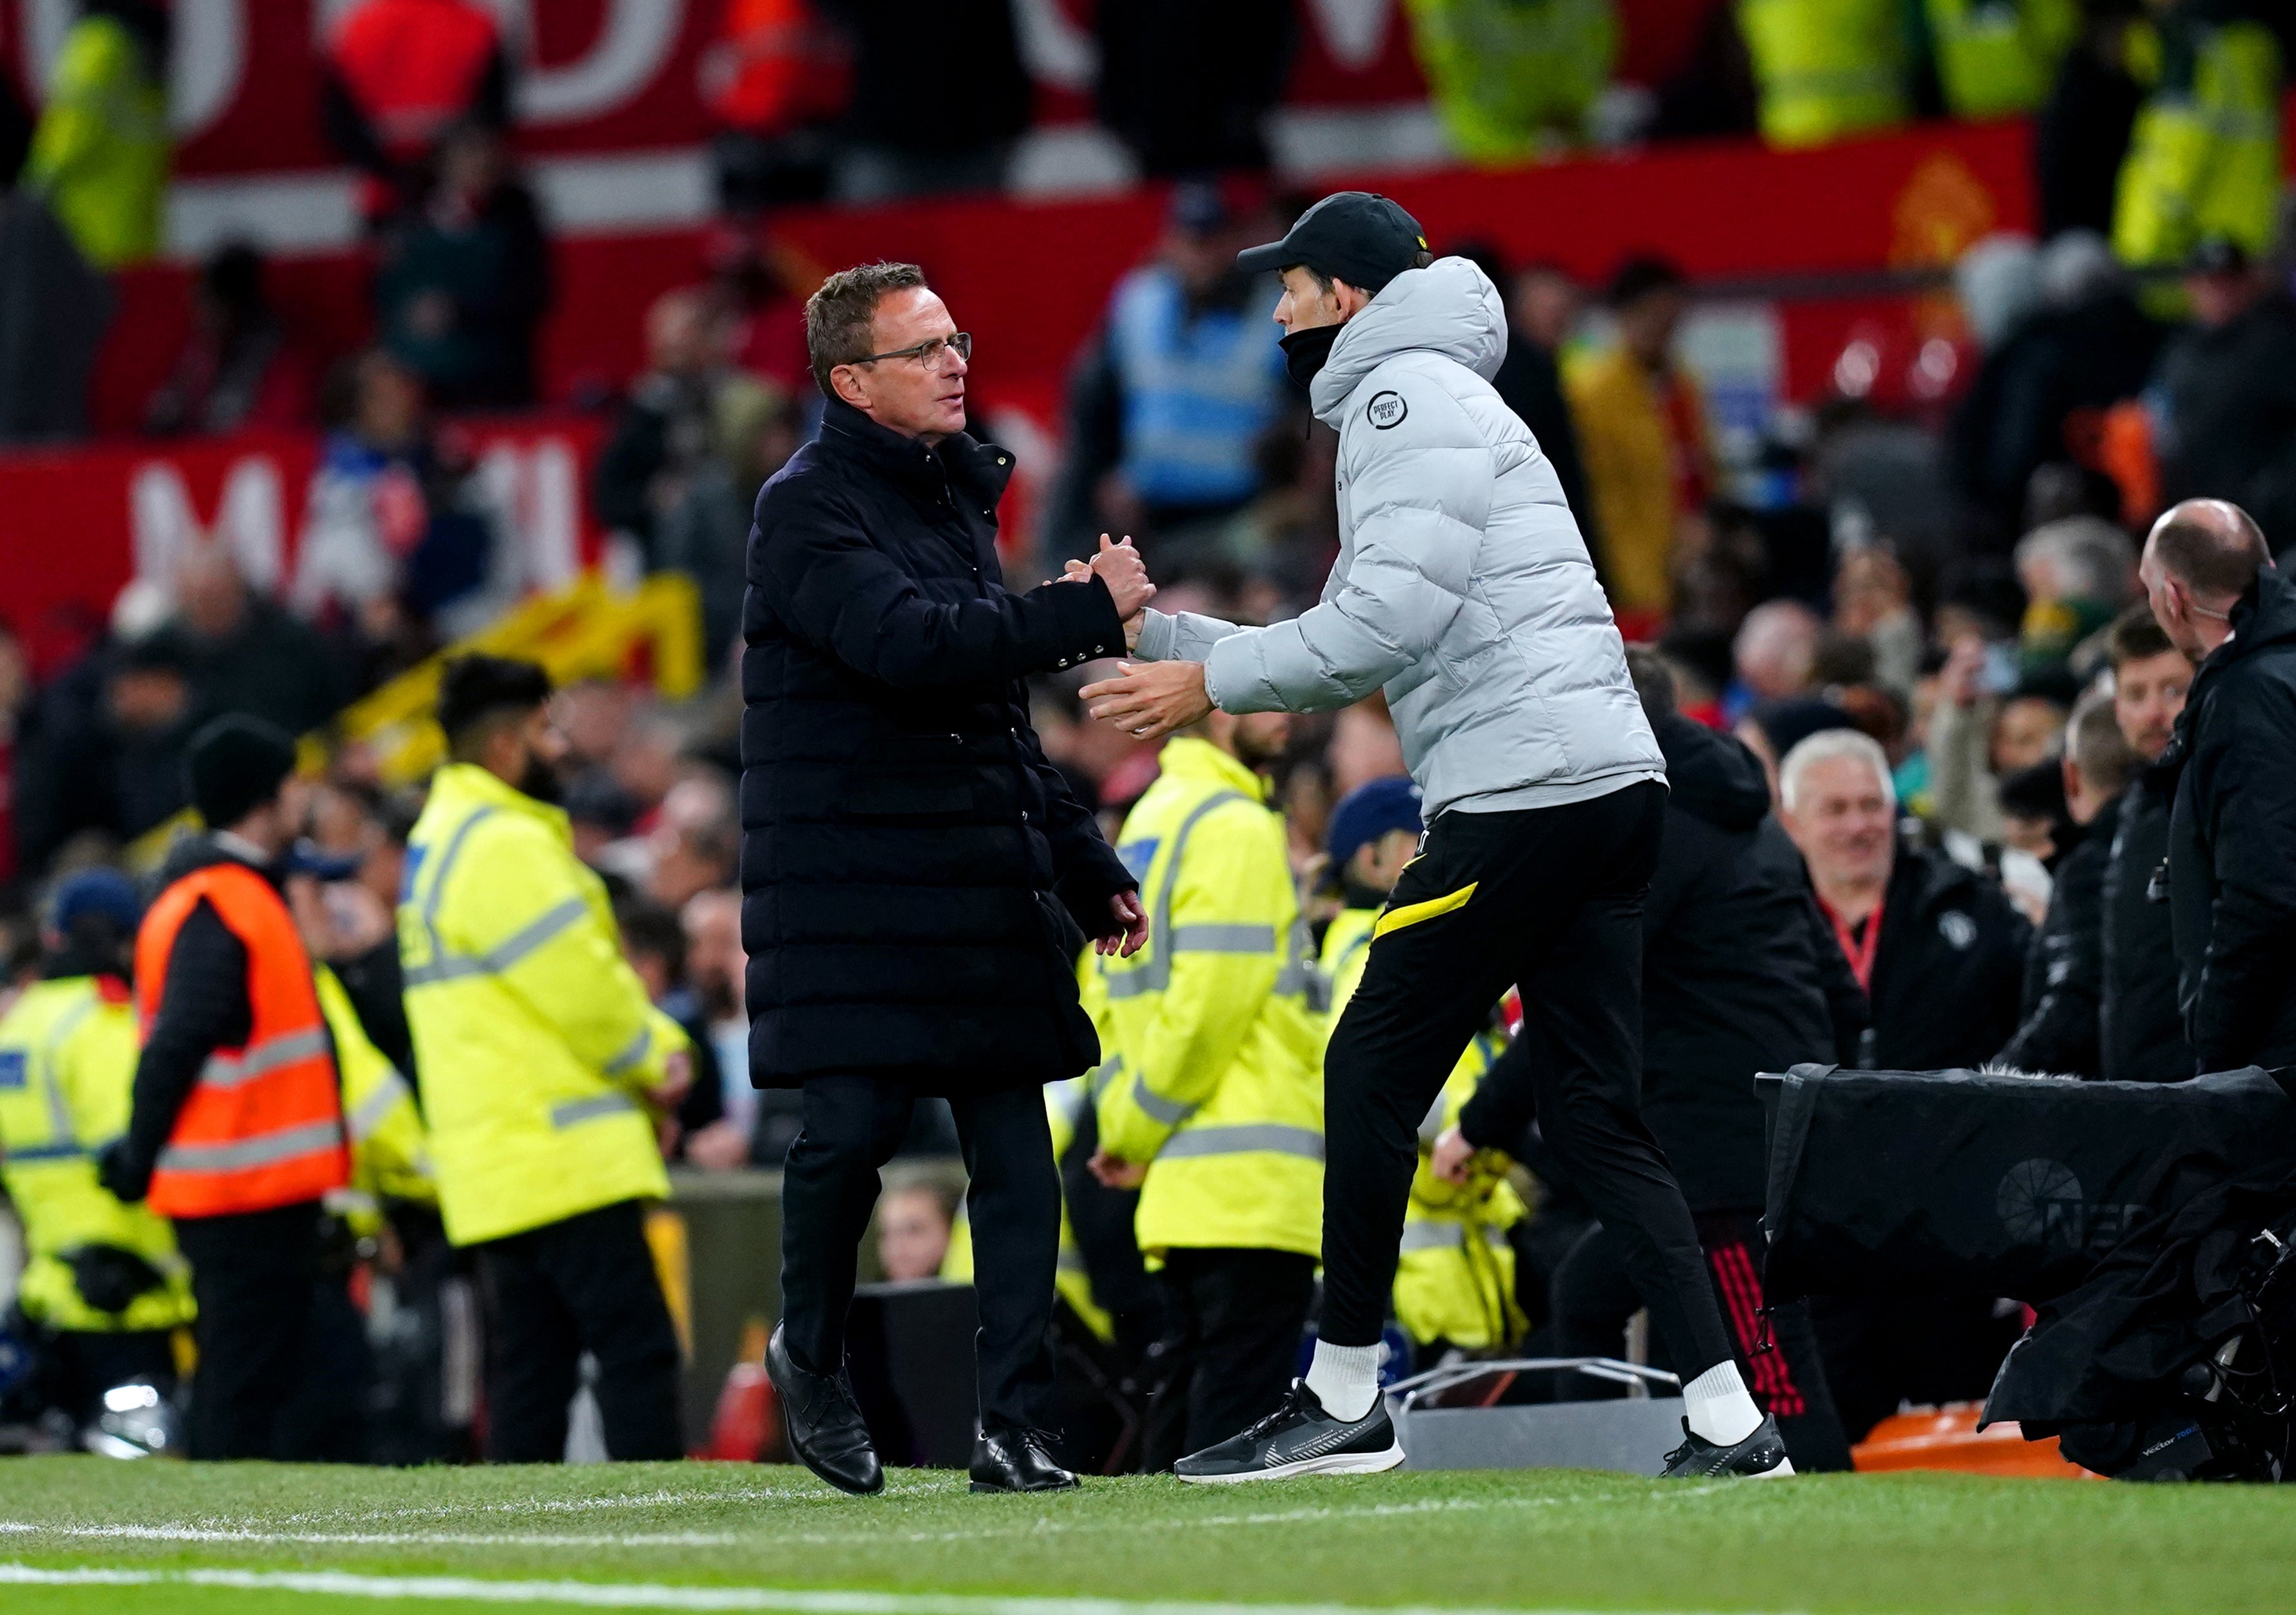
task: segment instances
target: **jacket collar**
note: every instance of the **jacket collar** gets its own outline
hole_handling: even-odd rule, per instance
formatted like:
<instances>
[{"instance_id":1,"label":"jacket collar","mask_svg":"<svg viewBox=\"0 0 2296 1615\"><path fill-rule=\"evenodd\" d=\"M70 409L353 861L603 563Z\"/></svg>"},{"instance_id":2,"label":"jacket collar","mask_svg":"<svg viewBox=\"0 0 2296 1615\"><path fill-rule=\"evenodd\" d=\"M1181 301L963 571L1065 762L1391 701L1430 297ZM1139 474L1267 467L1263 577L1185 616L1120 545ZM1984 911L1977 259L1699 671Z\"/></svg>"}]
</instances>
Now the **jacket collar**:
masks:
<instances>
[{"instance_id":1,"label":"jacket collar","mask_svg":"<svg viewBox=\"0 0 2296 1615\"><path fill-rule=\"evenodd\" d=\"M564 809L532 798L479 766L450 762L439 768L431 783L431 799L451 809L473 809L484 808L520 814L544 825L570 850L573 844L570 816Z\"/></svg>"},{"instance_id":2,"label":"jacket collar","mask_svg":"<svg viewBox=\"0 0 2296 1615\"><path fill-rule=\"evenodd\" d=\"M2208 690L2239 662L2271 646L2296 644L2296 584L2276 567L2265 567L2229 611L2230 636L2202 662L2188 690L2170 747L2157 766L2178 767L2191 752L2193 731Z\"/></svg>"},{"instance_id":3,"label":"jacket collar","mask_svg":"<svg viewBox=\"0 0 2296 1615\"><path fill-rule=\"evenodd\" d=\"M1239 760L1205 741L1184 736L1168 741L1160 758L1160 770L1176 777L1210 782L1247 795L1252 801L1265 805L1267 782Z\"/></svg>"},{"instance_id":4,"label":"jacket collar","mask_svg":"<svg viewBox=\"0 0 2296 1615\"><path fill-rule=\"evenodd\" d=\"M1002 496L1013 473L1013 454L960 431L933 447L890 430L840 399L831 398L824 406L820 439L824 451L856 461L928 503L941 500L948 481L965 483L986 494L991 505Z\"/></svg>"}]
</instances>

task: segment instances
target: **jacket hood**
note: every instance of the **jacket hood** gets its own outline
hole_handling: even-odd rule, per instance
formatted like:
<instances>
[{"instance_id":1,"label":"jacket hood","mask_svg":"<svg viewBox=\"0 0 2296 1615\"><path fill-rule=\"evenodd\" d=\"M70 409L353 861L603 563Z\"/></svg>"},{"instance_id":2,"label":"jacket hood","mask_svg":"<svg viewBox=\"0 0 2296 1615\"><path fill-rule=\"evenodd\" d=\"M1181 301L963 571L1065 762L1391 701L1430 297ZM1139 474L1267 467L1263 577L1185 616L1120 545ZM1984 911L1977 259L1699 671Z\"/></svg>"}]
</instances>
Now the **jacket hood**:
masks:
<instances>
[{"instance_id":1,"label":"jacket hood","mask_svg":"<svg viewBox=\"0 0 2296 1615\"><path fill-rule=\"evenodd\" d=\"M1487 381L1496 375L1505 356L1508 337L1503 299L1487 275L1470 259L1448 256L1420 269L1399 273L1340 332L1326 362L1309 389L1315 415L1335 427L1353 390L1378 365L1400 353L1426 350L1459 362Z\"/></svg>"},{"instance_id":2,"label":"jacket hood","mask_svg":"<svg viewBox=\"0 0 2296 1615\"><path fill-rule=\"evenodd\" d=\"M1670 804L1726 831L1741 832L1752 829L1769 813L1771 804L1767 777L1756 756L1739 741L1679 715L1672 713L1652 726L1665 758Z\"/></svg>"}]
</instances>

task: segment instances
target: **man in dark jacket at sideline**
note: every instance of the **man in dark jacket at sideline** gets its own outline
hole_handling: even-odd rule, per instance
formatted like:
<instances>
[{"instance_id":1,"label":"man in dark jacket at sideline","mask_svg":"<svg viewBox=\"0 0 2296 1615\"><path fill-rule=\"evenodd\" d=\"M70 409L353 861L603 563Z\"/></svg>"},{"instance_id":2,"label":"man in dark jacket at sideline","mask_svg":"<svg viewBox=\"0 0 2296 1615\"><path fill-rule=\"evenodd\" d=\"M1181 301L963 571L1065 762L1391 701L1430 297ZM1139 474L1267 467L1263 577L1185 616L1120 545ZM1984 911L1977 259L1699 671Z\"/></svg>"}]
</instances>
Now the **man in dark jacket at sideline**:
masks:
<instances>
[{"instance_id":1,"label":"man in dark jacket at sideline","mask_svg":"<svg viewBox=\"0 0 2296 1615\"><path fill-rule=\"evenodd\" d=\"M1803 857L1822 912L1870 1000L1872 1021L1857 1064L1868 1070L1918 1071L1974 1067L1992 1057L2017 1029L2019 982L2032 929L1995 881L1937 853L1897 842L1895 798L1886 756L1877 743L1858 732L1836 730L1816 734L1794 746L1780 767L1781 817ZM2015 1311L1998 1316L1993 1297L1917 1294L1890 1298L1813 1296L1811 1309L1837 1411L1853 1443L1900 1404L1981 1399L2018 1330Z\"/></svg>"},{"instance_id":2,"label":"man in dark jacket at sideline","mask_svg":"<svg viewBox=\"0 0 2296 1615\"><path fill-rule=\"evenodd\" d=\"M1667 664L1652 652L1630 646L1628 667L1664 756L1669 784L1663 844L1643 912L1642 1112L1682 1185L1749 1388L1778 1424L1797 1472L1849 1469L1851 1460L1804 1306L1781 1306L1771 1321L1778 1350L1763 1352L1762 1215L1766 1176L1765 1123L1752 1080L1759 1071L1852 1061L1862 1028L1862 1004L1837 1026L1830 986L1858 994L1813 902L1798 852L1771 815L1768 781L1759 759L1742 743L1679 715ZM1641 1307L1619 1241L1597 1226L1567 1257L1554 1282L1555 1350L1561 1355L1615 1356L1627 1319ZM1477 1148L1509 1149L1534 1119L1535 1084L1527 1078L1542 1041L1533 1034L1512 1044L1435 1149L1434 1170L1464 1182L1467 1160ZM1567 1395L1591 1390L1582 1378Z\"/></svg>"},{"instance_id":3,"label":"man in dark jacket at sideline","mask_svg":"<svg viewBox=\"0 0 2296 1615\"><path fill-rule=\"evenodd\" d=\"M2095 1078L2100 1074L2100 1002L2103 975L2103 888L2126 788L2140 761L2123 736L2111 696L2098 692L2083 698L2068 723L2062 767L2067 812L2079 837L2056 864L2048 911L2027 955L2019 1030L1997 1057L1998 1063L2029 1071Z\"/></svg>"},{"instance_id":4,"label":"man in dark jacket at sideline","mask_svg":"<svg viewBox=\"0 0 2296 1615\"><path fill-rule=\"evenodd\" d=\"M2169 884L2186 1032L2201 1072L2296 1063L2296 587L2274 565L2262 532L2246 511L2219 500L2189 500L2169 509L2152 528L2139 568L2156 618L2170 639L2199 665L2169 755L2181 766L2169 829Z\"/></svg>"},{"instance_id":5,"label":"man in dark jacket at sideline","mask_svg":"<svg viewBox=\"0 0 2296 1615\"><path fill-rule=\"evenodd\" d=\"M1037 1491L1076 1485L1047 1454L1049 1350L1061 1196L1040 1085L1079 1075L1101 1060L1091 1021L1078 1004L1076 960L1088 939L1129 954L1147 933L1135 881L1046 758L1030 726L1024 677L1124 651L1123 622L1154 592L1130 544L1108 546L1075 577L1015 594L1002 584L994 511L1012 471L1012 454L964 432L969 340L914 265L873 264L832 275L808 304L808 348L826 403L822 432L761 490L749 553L743 680L742 865L752 1081L802 1090L804 1119L783 1172L783 1316L767 1354L799 1456L845 1490L873 1493L883 1478L843 1367L857 1242L919 1096L949 1099L965 1158L981 1320L976 1489Z\"/></svg>"},{"instance_id":6,"label":"man in dark jacket at sideline","mask_svg":"<svg viewBox=\"0 0 2296 1615\"><path fill-rule=\"evenodd\" d=\"M2128 607L2108 633L2116 722L2140 765L2119 804L2101 889L2099 1074L2104 1080L2180 1081L2194 1073L2179 1005L2174 938L2165 889L2155 894L2152 878L2167 858L2169 815L2175 791L2177 767L2165 758L2192 679L2193 665L2161 630L2146 602Z\"/></svg>"}]
</instances>

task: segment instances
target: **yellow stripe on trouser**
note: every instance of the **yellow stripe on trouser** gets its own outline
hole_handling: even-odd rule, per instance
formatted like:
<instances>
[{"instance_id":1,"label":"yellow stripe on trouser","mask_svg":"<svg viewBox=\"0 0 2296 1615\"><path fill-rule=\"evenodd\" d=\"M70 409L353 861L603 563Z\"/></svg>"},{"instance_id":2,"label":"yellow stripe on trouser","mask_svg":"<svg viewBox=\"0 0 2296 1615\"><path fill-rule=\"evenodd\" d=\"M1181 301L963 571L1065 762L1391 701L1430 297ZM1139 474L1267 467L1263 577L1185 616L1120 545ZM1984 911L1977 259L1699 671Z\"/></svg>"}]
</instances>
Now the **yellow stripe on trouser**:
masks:
<instances>
[{"instance_id":1,"label":"yellow stripe on trouser","mask_svg":"<svg viewBox=\"0 0 2296 1615\"><path fill-rule=\"evenodd\" d=\"M1373 933L1374 940L1389 933L1452 912L1464 906L1476 891L1479 882L1471 882L1466 886L1447 895L1384 912L1376 922Z\"/></svg>"}]
</instances>

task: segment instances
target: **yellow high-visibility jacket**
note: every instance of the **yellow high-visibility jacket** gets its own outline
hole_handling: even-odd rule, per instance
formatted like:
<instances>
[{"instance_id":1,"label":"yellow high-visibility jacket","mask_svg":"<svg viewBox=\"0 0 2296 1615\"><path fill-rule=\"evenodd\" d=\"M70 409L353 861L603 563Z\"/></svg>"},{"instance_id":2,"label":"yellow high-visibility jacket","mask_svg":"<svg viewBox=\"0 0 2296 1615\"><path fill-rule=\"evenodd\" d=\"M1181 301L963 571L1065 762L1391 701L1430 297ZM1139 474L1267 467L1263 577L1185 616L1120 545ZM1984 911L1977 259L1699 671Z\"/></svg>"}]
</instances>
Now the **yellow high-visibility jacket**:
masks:
<instances>
[{"instance_id":1,"label":"yellow high-visibility jacket","mask_svg":"<svg viewBox=\"0 0 2296 1615\"><path fill-rule=\"evenodd\" d=\"M1997 118L2034 111L2046 100L2064 53L2080 34L2082 20L2079 0L1923 0L1940 85L1949 111L1963 118Z\"/></svg>"},{"instance_id":2,"label":"yellow high-visibility jacket","mask_svg":"<svg viewBox=\"0 0 2296 1615\"><path fill-rule=\"evenodd\" d=\"M1414 1340L1423 1345L1439 1340L1470 1350L1513 1345L1529 1328L1515 1298L1516 1256L1505 1234L1528 1210L1504 1173L1505 1159L1488 1151L1476 1156L1467 1185L1456 1186L1437 1177L1431 1168L1433 1144L1453 1125L1503 1045L1496 1030L1485 1030L1469 1043L1419 1130L1420 1157L1407 1203L1394 1292L1397 1317ZM1334 1027L1364 972L1379 911L1350 907L1334 918L1325 934L1322 964L1332 988L1331 1025Z\"/></svg>"},{"instance_id":3,"label":"yellow high-visibility jacket","mask_svg":"<svg viewBox=\"0 0 2296 1615\"><path fill-rule=\"evenodd\" d=\"M1098 955L1106 1075L1098 1103L1101 1148L1123 1160L1150 1163L1136 1222L1140 1248L1152 1266L1171 1248L1251 1248L1320 1254L1324 1143L1319 979L1297 903L1281 818L1263 806L1264 783L1242 764L1205 742L1183 736L1166 745L1160 775L1125 820L1119 851L1140 880L1152 925L1148 944L1129 959Z\"/></svg>"},{"instance_id":4,"label":"yellow high-visibility jacket","mask_svg":"<svg viewBox=\"0 0 2296 1615\"><path fill-rule=\"evenodd\" d=\"M2284 64L2278 42L2269 28L2255 21L2213 23L2179 14L2159 37L2144 36L2144 50L2132 52L2141 71L2157 72L2157 85L2139 111L2119 177L2112 242L2119 258L2138 266L2180 263L2203 239L2219 235L2239 242L2252 257L2262 258L2271 247L2282 179L2280 144Z\"/></svg>"},{"instance_id":5,"label":"yellow high-visibility jacket","mask_svg":"<svg viewBox=\"0 0 2296 1615\"><path fill-rule=\"evenodd\" d=\"M315 972L319 1002L334 1044L345 1123L351 1142L352 1167L349 1208L360 1217L371 1218L383 1198L436 1205L438 1194L429 1160L428 1143L411 1086L368 1037L344 988L331 968L320 963Z\"/></svg>"},{"instance_id":6,"label":"yellow high-visibility jacket","mask_svg":"<svg viewBox=\"0 0 2296 1615\"><path fill-rule=\"evenodd\" d=\"M0 1179L23 1226L29 1257L18 1294L26 1315L62 1332L165 1331L190 1322L194 1313L187 1266L179 1256L170 1223L143 1207L120 1202L96 1180L95 1154L126 1130L140 1044L132 999L100 978L83 976L45 980L27 989L0 1022ZM116 1314L97 1311L80 1296L70 1264L73 1252L94 1243L119 1247L142 1258L167 1279Z\"/></svg>"},{"instance_id":7,"label":"yellow high-visibility jacket","mask_svg":"<svg viewBox=\"0 0 2296 1615\"><path fill-rule=\"evenodd\" d=\"M1763 137L1773 145L1791 148L1824 144L1857 133L1904 124L1911 117L1906 33L1899 0L1738 0L1738 19L1759 94L1759 120Z\"/></svg>"},{"instance_id":8,"label":"yellow high-visibility jacket","mask_svg":"<svg viewBox=\"0 0 2296 1615\"><path fill-rule=\"evenodd\" d=\"M1055 1290L1081 1320L1103 1343L1114 1339L1114 1325L1110 1315L1097 1304L1065 1203L1061 1217ZM1054 1161L1060 1160L1074 1140L1078 1120L1090 1100L1089 1077L1081 1076L1046 1086L1045 1093ZM939 1275L950 1283L973 1283L974 1258L966 1206L960 1202L952 1225L950 1242Z\"/></svg>"},{"instance_id":9,"label":"yellow high-visibility jacket","mask_svg":"<svg viewBox=\"0 0 2296 1615\"><path fill-rule=\"evenodd\" d=\"M474 765L451 764L439 769L411 836L398 922L407 1013L423 1083L422 1109L447 1234L457 1245L497 1239L623 1201L666 1196L667 1182L644 1094L662 1080L668 1058L688 1045L677 1023L654 1008L622 955L604 884L575 857L566 813L527 796Z\"/></svg>"},{"instance_id":10,"label":"yellow high-visibility jacket","mask_svg":"<svg viewBox=\"0 0 2296 1615\"><path fill-rule=\"evenodd\" d=\"M1437 114L1455 151L1471 162L1518 162L1558 142L1574 143L1583 134L1587 114L1608 83L1618 55L1619 21L1613 0L1406 0L1415 48Z\"/></svg>"},{"instance_id":11,"label":"yellow high-visibility jacket","mask_svg":"<svg viewBox=\"0 0 2296 1615\"><path fill-rule=\"evenodd\" d=\"M56 217L92 266L105 270L152 259L160 249L162 201L169 173L172 146L165 84L145 70L141 53L125 26L111 17L91 16L75 23L67 33L25 168L25 183L45 196Z\"/></svg>"}]
</instances>

